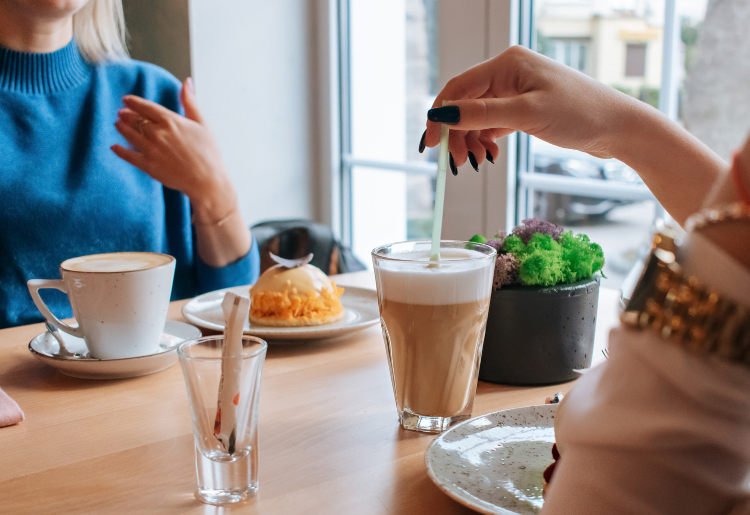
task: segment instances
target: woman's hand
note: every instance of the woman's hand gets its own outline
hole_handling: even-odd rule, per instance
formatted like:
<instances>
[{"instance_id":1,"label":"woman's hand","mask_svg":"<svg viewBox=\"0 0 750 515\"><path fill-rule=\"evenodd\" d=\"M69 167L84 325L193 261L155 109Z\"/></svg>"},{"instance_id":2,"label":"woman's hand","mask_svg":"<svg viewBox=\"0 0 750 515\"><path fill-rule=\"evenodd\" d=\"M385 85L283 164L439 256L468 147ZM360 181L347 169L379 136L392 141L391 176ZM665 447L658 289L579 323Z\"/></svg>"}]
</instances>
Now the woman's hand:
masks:
<instances>
[{"instance_id":1,"label":"woman's hand","mask_svg":"<svg viewBox=\"0 0 750 515\"><path fill-rule=\"evenodd\" d=\"M625 95L570 68L522 47L512 47L496 57L472 68L450 80L440 93L428 114L424 143L431 148L440 142L440 123L451 124L449 148L457 166L464 164L470 151L478 164L483 162L488 152L495 160L500 152L494 140L519 130L558 146L583 151L597 157L619 159L636 171L657 199L677 222L681 223L691 214L699 209L725 165L719 157L698 140L651 106ZM443 106L444 99L449 105Z\"/></svg>"},{"instance_id":2,"label":"woman's hand","mask_svg":"<svg viewBox=\"0 0 750 515\"><path fill-rule=\"evenodd\" d=\"M451 125L450 149L457 166L467 161L467 152L471 151L481 164L487 149L496 158L499 153L493 140L517 131L525 132L558 146L584 151L598 157L612 157L610 135L616 131L618 108L626 108L632 99L572 69L528 49L516 45L494 58L476 66L453 78L439 94L432 107L440 107L446 99L451 106L457 106L460 113L460 122ZM439 124L428 121L425 142L430 147L438 144L440 136ZM430 110L430 119L442 112L450 115L454 107Z\"/></svg>"},{"instance_id":3,"label":"woman's hand","mask_svg":"<svg viewBox=\"0 0 750 515\"><path fill-rule=\"evenodd\" d=\"M112 148L116 155L145 172L168 188L175 189L187 195L191 202L199 256L206 264L216 267L221 267L233 262L245 255L251 248L252 238L239 210L236 194L222 161L217 142L197 107L192 81L188 78L183 85L181 96L185 117L171 111L158 104L136 96L127 96L123 99L125 107L118 112L119 118L115 125L117 129L134 148L128 149L116 144Z\"/></svg>"},{"instance_id":4,"label":"woman's hand","mask_svg":"<svg viewBox=\"0 0 750 515\"><path fill-rule=\"evenodd\" d=\"M236 208L236 194L223 164L217 142L197 107L192 81L188 78L183 85L181 98L185 113L184 117L154 102L130 95L123 97L125 107L118 112L119 118L115 125L119 133L133 146L132 150L116 144L112 148L116 155L145 172L165 186L182 192L190 198L197 222L209 223L219 221Z\"/></svg>"}]
</instances>

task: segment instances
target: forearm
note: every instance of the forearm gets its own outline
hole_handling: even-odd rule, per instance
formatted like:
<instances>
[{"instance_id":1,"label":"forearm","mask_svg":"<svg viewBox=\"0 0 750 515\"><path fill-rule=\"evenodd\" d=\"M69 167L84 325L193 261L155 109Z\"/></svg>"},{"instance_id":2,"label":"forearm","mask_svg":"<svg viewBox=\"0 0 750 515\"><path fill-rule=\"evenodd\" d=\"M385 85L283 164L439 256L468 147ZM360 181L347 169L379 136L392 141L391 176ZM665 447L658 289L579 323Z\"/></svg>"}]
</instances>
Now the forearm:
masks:
<instances>
[{"instance_id":1,"label":"forearm","mask_svg":"<svg viewBox=\"0 0 750 515\"><path fill-rule=\"evenodd\" d=\"M704 203L708 194L726 169L727 165L721 158L696 138L658 111L635 99L621 98L615 112L616 116L613 120L613 130L610 135L612 155L635 170L665 209L678 223L683 224L688 217L699 210Z\"/></svg>"},{"instance_id":2,"label":"forearm","mask_svg":"<svg viewBox=\"0 0 750 515\"><path fill-rule=\"evenodd\" d=\"M718 224L710 224L697 230L744 267L750 270L750 221L746 218L739 220L728 220ZM703 208L718 208L724 205L740 201L740 196L737 191L737 187L732 178L730 172L723 172L712 191L707 195ZM733 165L740 168L738 172L742 178L742 187L748 190L747 171L747 165L750 161L750 146L746 143L738 157L739 162Z\"/></svg>"},{"instance_id":3,"label":"forearm","mask_svg":"<svg viewBox=\"0 0 750 515\"><path fill-rule=\"evenodd\" d=\"M211 201L203 199L203 202L191 201L194 213L193 219L196 235L196 243L199 257L205 263L214 267L222 267L234 262L247 254L252 244L252 236L241 215L233 189L230 189L231 194L226 194Z\"/></svg>"},{"instance_id":4,"label":"forearm","mask_svg":"<svg viewBox=\"0 0 750 515\"><path fill-rule=\"evenodd\" d=\"M242 219L241 213L237 209L226 222L220 226L200 225L195 224L198 254L201 260L208 265L215 267L222 267L234 262L246 255L250 249L252 242L251 233Z\"/></svg>"}]
</instances>

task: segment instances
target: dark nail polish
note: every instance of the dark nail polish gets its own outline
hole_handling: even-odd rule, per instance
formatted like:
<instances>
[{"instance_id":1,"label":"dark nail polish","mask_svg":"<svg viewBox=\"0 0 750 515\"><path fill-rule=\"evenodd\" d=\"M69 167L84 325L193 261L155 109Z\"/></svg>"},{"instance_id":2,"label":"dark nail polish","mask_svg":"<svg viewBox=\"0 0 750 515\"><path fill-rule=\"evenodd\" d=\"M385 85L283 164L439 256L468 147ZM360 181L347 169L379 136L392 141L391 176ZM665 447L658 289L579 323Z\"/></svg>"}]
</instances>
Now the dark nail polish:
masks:
<instances>
[{"instance_id":1,"label":"dark nail polish","mask_svg":"<svg viewBox=\"0 0 750 515\"><path fill-rule=\"evenodd\" d=\"M460 120L460 110L458 106L452 106L451 105L430 109L427 114L428 120L438 123L442 123L450 125L458 124Z\"/></svg>"},{"instance_id":2,"label":"dark nail polish","mask_svg":"<svg viewBox=\"0 0 750 515\"><path fill-rule=\"evenodd\" d=\"M475 171L479 172L477 160L472 152L468 152L468 158L471 165L475 170Z\"/></svg>"},{"instance_id":3,"label":"dark nail polish","mask_svg":"<svg viewBox=\"0 0 750 515\"><path fill-rule=\"evenodd\" d=\"M426 129L421 137L421 139L419 145L419 152L421 155L425 149L425 145Z\"/></svg>"},{"instance_id":4,"label":"dark nail polish","mask_svg":"<svg viewBox=\"0 0 750 515\"><path fill-rule=\"evenodd\" d=\"M486 158L490 163L494 164L494 160L492 156L492 155L488 149L486 152Z\"/></svg>"},{"instance_id":5,"label":"dark nail polish","mask_svg":"<svg viewBox=\"0 0 750 515\"><path fill-rule=\"evenodd\" d=\"M451 152L450 154L449 152L449 163L451 171L454 176L458 176L458 171Z\"/></svg>"}]
</instances>

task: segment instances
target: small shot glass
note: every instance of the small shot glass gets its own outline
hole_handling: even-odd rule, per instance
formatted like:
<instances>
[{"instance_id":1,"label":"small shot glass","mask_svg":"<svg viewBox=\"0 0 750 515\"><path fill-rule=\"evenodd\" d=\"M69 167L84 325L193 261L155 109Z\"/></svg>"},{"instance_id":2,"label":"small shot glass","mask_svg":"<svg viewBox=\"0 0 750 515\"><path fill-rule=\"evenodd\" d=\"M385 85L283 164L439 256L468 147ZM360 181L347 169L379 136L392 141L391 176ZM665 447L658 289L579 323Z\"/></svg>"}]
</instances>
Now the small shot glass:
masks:
<instances>
[{"instance_id":1,"label":"small shot glass","mask_svg":"<svg viewBox=\"0 0 750 515\"><path fill-rule=\"evenodd\" d=\"M255 337L242 336L242 365L240 375L240 393L235 401L236 419L234 446L231 455L222 445L215 433L220 385L222 376L222 357L223 335L192 339L178 346L178 353L186 384L190 403L193 425L198 485L197 497L204 502L211 504L223 504L240 502L254 496L258 490L258 411L261 376L267 348L266 341Z\"/></svg>"}]
</instances>

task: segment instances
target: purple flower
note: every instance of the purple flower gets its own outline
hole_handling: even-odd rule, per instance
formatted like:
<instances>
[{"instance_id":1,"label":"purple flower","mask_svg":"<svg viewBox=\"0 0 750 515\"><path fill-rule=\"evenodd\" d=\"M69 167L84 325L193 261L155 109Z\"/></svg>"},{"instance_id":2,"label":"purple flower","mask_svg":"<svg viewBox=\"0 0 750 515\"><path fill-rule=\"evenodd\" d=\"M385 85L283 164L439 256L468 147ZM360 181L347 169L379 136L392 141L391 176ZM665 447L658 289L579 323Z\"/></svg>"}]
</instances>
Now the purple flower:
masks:
<instances>
[{"instance_id":1,"label":"purple flower","mask_svg":"<svg viewBox=\"0 0 750 515\"><path fill-rule=\"evenodd\" d=\"M493 287L496 290L500 289L502 285L509 285L517 282L519 275L519 269L518 264L515 258L512 254L502 254L497 257L494 274Z\"/></svg>"},{"instance_id":2,"label":"purple flower","mask_svg":"<svg viewBox=\"0 0 750 515\"><path fill-rule=\"evenodd\" d=\"M563 227L553 223L534 218L523 220L522 224L513 229L512 234L520 238L526 245L534 234L539 233L548 235L555 240L558 240L563 231Z\"/></svg>"},{"instance_id":3,"label":"purple flower","mask_svg":"<svg viewBox=\"0 0 750 515\"><path fill-rule=\"evenodd\" d=\"M494 248L500 255L503 251L503 246L507 233L504 231L498 231L498 233L496 234L488 241L485 244L490 246Z\"/></svg>"},{"instance_id":4,"label":"purple flower","mask_svg":"<svg viewBox=\"0 0 750 515\"><path fill-rule=\"evenodd\" d=\"M498 239L493 239L486 242L486 245L493 247L498 253L499 255L502 251L503 244L504 242L504 238L496 238Z\"/></svg>"}]
</instances>

